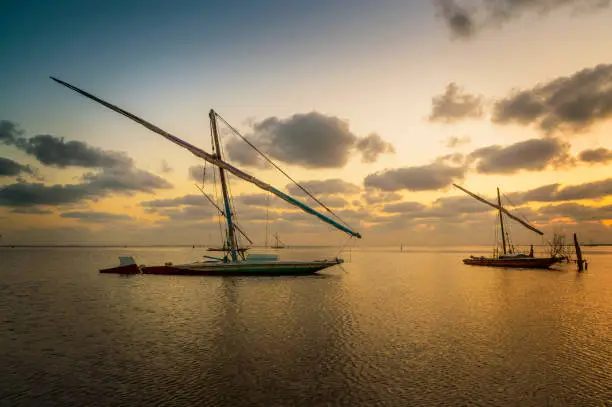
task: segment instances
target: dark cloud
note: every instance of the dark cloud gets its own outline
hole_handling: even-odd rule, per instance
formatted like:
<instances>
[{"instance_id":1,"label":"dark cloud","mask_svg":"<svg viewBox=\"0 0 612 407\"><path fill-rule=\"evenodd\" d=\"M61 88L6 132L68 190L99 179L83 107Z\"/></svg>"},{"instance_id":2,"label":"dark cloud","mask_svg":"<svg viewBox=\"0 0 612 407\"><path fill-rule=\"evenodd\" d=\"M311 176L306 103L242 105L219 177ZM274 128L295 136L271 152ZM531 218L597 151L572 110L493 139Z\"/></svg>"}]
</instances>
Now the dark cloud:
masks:
<instances>
[{"instance_id":1,"label":"dark cloud","mask_svg":"<svg viewBox=\"0 0 612 407\"><path fill-rule=\"evenodd\" d=\"M454 148L459 147L463 145L467 145L471 143L471 138L468 136L456 137L458 136L454 136L447 139L445 145L449 148Z\"/></svg>"},{"instance_id":2,"label":"dark cloud","mask_svg":"<svg viewBox=\"0 0 612 407\"><path fill-rule=\"evenodd\" d=\"M380 154L394 152L393 147L374 133L362 139L358 137L350 131L348 123L334 116L328 116L315 112L305 114L296 114L286 119L272 117L253 124L253 132L246 136L254 145L272 159L291 164L298 165L308 168L340 168L346 164L352 151L356 150L362 153L363 162L374 162ZM260 167L266 167L266 162L249 146L241 140L233 138L227 143L225 149L231 161L244 165Z\"/></svg>"},{"instance_id":3,"label":"dark cloud","mask_svg":"<svg viewBox=\"0 0 612 407\"><path fill-rule=\"evenodd\" d=\"M24 207L22 208L15 208L10 211L11 213L24 214L52 214L53 212L54 211L33 207Z\"/></svg>"},{"instance_id":4,"label":"dark cloud","mask_svg":"<svg viewBox=\"0 0 612 407\"><path fill-rule=\"evenodd\" d=\"M244 204L250 206L254 206L265 207L270 205L270 196L266 194L262 193L260 194L256 194L242 195L237 198Z\"/></svg>"},{"instance_id":5,"label":"dark cloud","mask_svg":"<svg viewBox=\"0 0 612 407\"><path fill-rule=\"evenodd\" d=\"M74 203L84 200L91 196L91 191L83 184L46 186L41 183L16 183L5 186L0 191L0 206L24 207L38 205L51 205L53 206Z\"/></svg>"},{"instance_id":6,"label":"dark cloud","mask_svg":"<svg viewBox=\"0 0 612 407\"><path fill-rule=\"evenodd\" d=\"M111 193L111 192L120 193L145 192L151 193L157 189L169 189L173 187L170 183L158 176L143 170L132 168L120 169L116 167L111 169L105 169L99 172L90 172L83 175L83 180L86 181L85 186L93 192L97 191Z\"/></svg>"},{"instance_id":7,"label":"dark cloud","mask_svg":"<svg viewBox=\"0 0 612 407\"><path fill-rule=\"evenodd\" d=\"M541 16L553 11L564 7L569 8L573 11L590 11L604 8L609 6L611 0L480 0L476 1L448 0L433 0L439 14L450 29L452 36L465 39L473 37L481 30L488 27L499 27L511 20L517 18L526 13L533 13Z\"/></svg>"},{"instance_id":8,"label":"dark cloud","mask_svg":"<svg viewBox=\"0 0 612 407\"><path fill-rule=\"evenodd\" d=\"M561 188L559 184L550 184L526 191L512 193L508 196L514 201L523 203L532 202L554 202L587 199L597 199L612 195L612 178L603 180L568 186Z\"/></svg>"},{"instance_id":9,"label":"dark cloud","mask_svg":"<svg viewBox=\"0 0 612 407\"><path fill-rule=\"evenodd\" d=\"M470 159L477 161L476 170L480 173L501 173L505 174L514 173L521 170L534 171L539 171L544 169L549 166L554 166L569 165L572 161L568 153L569 149L569 145L553 138L547 138L545 139L532 139L520 142L504 147L497 145L481 148L476 150L469 155Z\"/></svg>"},{"instance_id":10,"label":"dark cloud","mask_svg":"<svg viewBox=\"0 0 612 407\"><path fill-rule=\"evenodd\" d=\"M358 139L355 145L356 149L361 152L362 156L362 162L366 163L370 163L374 162L378 159L379 155L387 153L395 153L395 150L392 144L384 141L378 134L373 133L363 138Z\"/></svg>"},{"instance_id":11,"label":"dark cloud","mask_svg":"<svg viewBox=\"0 0 612 407\"><path fill-rule=\"evenodd\" d=\"M202 165L195 165L188 168L188 178L196 182L201 185L204 180L204 184L212 184L218 177L217 168L209 166L205 167Z\"/></svg>"},{"instance_id":12,"label":"dark cloud","mask_svg":"<svg viewBox=\"0 0 612 407\"><path fill-rule=\"evenodd\" d=\"M16 124L10 121L4 120L0 120L0 143L7 145L14 145L21 137L23 131L17 128Z\"/></svg>"},{"instance_id":13,"label":"dark cloud","mask_svg":"<svg viewBox=\"0 0 612 407\"><path fill-rule=\"evenodd\" d=\"M340 179L328 179L326 180L318 180L302 181L298 183L315 196L320 196L340 194L352 194L359 193L362 189L358 186ZM296 196L305 196L306 194L294 184L288 184L286 187L289 193L290 194Z\"/></svg>"},{"instance_id":14,"label":"dark cloud","mask_svg":"<svg viewBox=\"0 0 612 407\"><path fill-rule=\"evenodd\" d=\"M166 208L184 206L182 205L200 206L205 205L207 199L203 196L199 195L190 194L175 198L167 199L162 199L146 201L140 203L140 206L144 207L155 208Z\"/></svg>"},{"instance_id":15,"label":"dark cloud","mask_svg":"<svg viewBox=\"0 0 612 407\"><path fill-rule=\"evenodd\" d=\"M396 191L404 189L414 191L438 190L450 185L455 181L463 179L465 173L467 169L465 166L460 166L450 165L441 160L436 160L434 163L422 166L408 167L393 169L389 169L366 176L364 180L364 184L366 188L376 188L385 191Z\"/></svg>"},{"instance_id":16,"label":"dark cloud","mask_svg":"<svg viewBox=\"0 0 612 407\"><path fill-rule=\"evenodd\" d=\"M66 141L62 138L51 135L38 135L28 138L22 136L23 132L17 129L17 125L9 121L3 120L0 124L0 142L6 145L11 145L33 156L42 164L62 168L69 166L75 166L87 168L130 168L134 163L126 154L113 151L107 151L91 146L84 142L78 141Z\"/></svg>"},{"instance_id":17,"label":"dark cloud","mask_svg":"<svg viewBox=\"0 0 612 407\"><path fill-rule=\"evenodd\" d=\"M593 164L603 164L612 161L612 151L602 147L603 148L592 149L588 149L580 152L578 157L580 161L581 161Z\"/></svg>"},{"instance_id":18,"label":"dark cloud","mask_svg":"<svg viewBox=\"0 0 612 407\"><path fill-rule=\"evenodd\" d=\"M403 197L402 195L396 192L386 192L374 189L368 189L361 197L369 204L373 204L391 202L397 201L402 199ZM359 201L356 202L360 203Z\"/></svg>"},{"instance_id":19,"label":"dark cloud","mask_svg":"<svg viewBox=\"0 0 612 407\"><path fill-rule=\"evenodd\" d=\"M74 219L84 222L93 223L102 223L116 221L125 221L132 220L132 217L124 214L120 214L104 212L88 211L75 211L71 212L60 213L60 217Z\"/></svg>"},{"instance_id":20,"label":"dark cloud","mask_svg":"<svg viewBox=\"0 0 612 407\"><path fill-rule=\"evenodd\" d=\"M476 33L477 29L473 20L473 16L471 11L457 3L455 0L433 0L439 16L443 19L450 29L452 34L457 37L464 38L472 37Z\"/></svg>"},{"instance_id":21,"label":"dark cloud","mask_svg":"<svg viewBox=\"0 0 612 407\"><path fill-rule=\"evenodd\" d=\"M577 222L590 221L598 221L612 219L612 205L610 205L599 207L583 205L575 203L566 203L558 205L551 205L539 208L540 212L547 215L552 218L569 218Z\"/></svg>"},{"instance_id":22,"label":"dark cloud","mask_svg":"<svg viewBox=\"0 0 612 407\"><path fill-rule=\"evenodd\" d=\"M84 183L47 186L42 183L32 183L20 182L8 185L0 189L0 206L25 207L39 205L50 205L54 206L75 203L87 200L105 197L115 193L122 194L130 194L134 192L152 192L156 189L170 188L173 186L161 178L142 170L132 169L124 171L113 169L95 173L88 173L83 176Z\"/></svg>"},{"instance_id":23,"label":"dark cloud","mask_svg":"<svg viewBox=\"0 0 612 407\"><path fill-rule=\"evenodd\" d=\"M561 77L527 90L516 91L508 97L495 103L493 111L493 122L501 124L516 123L523 125L536 125L543 131L548 133L557 130L569 130L575 132L584 131L595 123L612 117L612 65L602 65L591 68L584 69L567 77Z\"/></svg>"},{"instance_id":24,"label":"dark cloud","mask_svg":"<svg viewBox=\"0 0 612 407\"><path fill-rule=\"evenodd\" d=\"M17 176L23 173L29 174L33 174L33 170L29 166L20 164L20 163L14 161L7 158L0 157L0 176Z\"/></svg>"},{"instance_id":25,"label":"dark cloud","mask_svg":"<svg viewBox=\"0 0 612 407\"><path fill-rule=\"evenodd\" d=\"M469 118L479 118L483 116L484 112L484 102L482 96L473 95L466 92L455 83L450 83L446 88L444 94L437 96L432 99L432 111L429 117L430 122L439 122L450 123Z\"/></svg>"}]
</instances>

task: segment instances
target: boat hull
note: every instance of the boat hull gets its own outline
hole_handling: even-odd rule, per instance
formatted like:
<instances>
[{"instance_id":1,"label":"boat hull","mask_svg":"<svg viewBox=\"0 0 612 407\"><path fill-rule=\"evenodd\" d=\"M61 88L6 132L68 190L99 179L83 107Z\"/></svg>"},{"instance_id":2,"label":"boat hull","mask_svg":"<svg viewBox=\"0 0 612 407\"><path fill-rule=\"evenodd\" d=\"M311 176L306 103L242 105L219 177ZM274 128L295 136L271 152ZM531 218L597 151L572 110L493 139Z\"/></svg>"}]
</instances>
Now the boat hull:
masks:
<instances>
[{"instance_id":1,"label":"boat hull","mask_svg":"<svg viewBox=\"0 0 612 407\"><path fill-rule=\"evenodd\" d=\"M272 276L295 275L307 275L314 274L326 268L342 263L342 260L324 260L311 262L301 261L250 262L208 262L180 265L146 266L142 268L142 274L173 275L190 275L197 276L206 275L229 276Z\"/></svg>"},{"instance_id":2,"label":"boat hull","mask_svg":"<svg viewBox=\"0 0 612 407\"><path fill-rule=\"evenodd\" d=\"M102 269L99 270L100 273L109 274L138 274L141 272L139 266L136 264L129 264L127 265L122 265L114 267Z\"/></svg>"},{"instance_id":3,"label":"boat hull","mask_svg":"<svg viewBox=\"0 0 612 407\"><path fill-rule=\"evenodd\" d=\"M467 265L508 268L520 268L543 269L547 269L560 260L556 258L525 258L509 259L487 258L482 257L480 258L474 257L474 258L463 259L463 263Z\"/></svg>"}]
</instances>

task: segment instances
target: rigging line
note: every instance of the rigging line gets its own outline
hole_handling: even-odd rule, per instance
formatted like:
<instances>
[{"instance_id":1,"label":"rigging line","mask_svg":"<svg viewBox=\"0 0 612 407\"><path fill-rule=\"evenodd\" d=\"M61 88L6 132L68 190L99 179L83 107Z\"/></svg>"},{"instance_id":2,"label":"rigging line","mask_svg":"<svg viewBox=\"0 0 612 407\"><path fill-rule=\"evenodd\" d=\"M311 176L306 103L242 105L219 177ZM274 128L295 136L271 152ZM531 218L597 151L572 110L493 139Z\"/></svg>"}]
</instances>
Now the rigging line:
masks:
<instances>
[{"instance_id":1,"label":"rigging line","mask_svg":"<svg viewBox=\"0 0 612 407\"><path fill-rule=\"evenodd\" d=\"M222 116L215 112L216 116L221 120L240 138L263 157L263 158L278 170L287 178L310 197L313 199L326 210L340 221L346 226L351 229L353 228L329 208L307 190L290 176L276 164L254 145L247 139L243 136L232 126L225 120Z\"/></svg>"},{"instance_id":2,"label":"rigging line","mask_svg":"<svg viewBox=\"0 0 612 407\"><path fill-rule=\"evenodd\" d=\"M517 205L516 205L512 202L508 196L506 196L502 191L502 194L511 205L514 209L517 212L522 216L527 223L531 223L525 215L518 209Z\"/></svg>"},{"instance_id":3,"label":"rigging line","mask_svg":"<svg viewBox=\"0 0 612 407\"><path fill-rule=\"evenodd\" d=\"M215 199L218 205L220 203L219 198L217 178L217 172L213 169L213 187ZM219 228L219 236L222 243L222 247L226 246L225 245L226 239L223 232L222 220L221 216L217 215L218 224ZM215 153L215 149L214 145L212 123L209 122L210 132L210 138L212 149L213 154Z\"/></svg>"}]
</instances>

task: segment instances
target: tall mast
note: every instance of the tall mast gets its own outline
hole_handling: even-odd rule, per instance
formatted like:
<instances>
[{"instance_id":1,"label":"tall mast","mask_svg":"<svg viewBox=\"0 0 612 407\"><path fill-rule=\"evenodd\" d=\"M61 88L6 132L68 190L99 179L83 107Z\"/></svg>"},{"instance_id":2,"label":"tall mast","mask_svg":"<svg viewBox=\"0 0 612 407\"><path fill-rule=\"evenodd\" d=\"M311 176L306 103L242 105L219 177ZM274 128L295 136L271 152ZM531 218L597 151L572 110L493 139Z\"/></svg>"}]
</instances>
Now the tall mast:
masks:
<instances>
[{"instance_id":1,"label":"tall mast","mask_svg":"<svg viewBox=\"0 0 612 407\"><path fill-rule=\"evenodd\" d=\"M497 194L498 202L499 214L501 229L502 240L504 256L505 255L507 254L505 233L503 219L503 211L501 203L499 188L497 188Z\"/></svg>"},{"instance_id":2,"label":"tall mast","mask_svg":"<svg viewBox=\"0 0 612 407\"><path fill-rule=\"evenodd\" d=\"M224 169L219 166L219 171L225 210L225 217L227 221L228 229L229 247L231 255L232 261L237 261L236 243L233 224L232 220L232 216ZM221 153L217 128L216 117L214 110L210 109L209 115L216 152L215 156L217 159L221 159Z\"/></svg>"}]
</instances>

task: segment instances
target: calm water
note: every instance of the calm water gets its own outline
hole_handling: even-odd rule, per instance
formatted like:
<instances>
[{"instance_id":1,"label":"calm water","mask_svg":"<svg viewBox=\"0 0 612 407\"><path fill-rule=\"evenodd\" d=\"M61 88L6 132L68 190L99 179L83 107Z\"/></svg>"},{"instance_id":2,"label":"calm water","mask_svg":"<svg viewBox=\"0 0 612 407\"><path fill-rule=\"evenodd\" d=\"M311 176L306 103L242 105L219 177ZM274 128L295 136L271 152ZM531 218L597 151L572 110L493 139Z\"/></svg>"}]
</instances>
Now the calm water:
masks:
<instances>
[{"instance_id":1,"label":"calm water","mask_svg":"<svg viewBox=\"0 0 612 407\"><path fill-rule=\"evenodd\" d=\"M612 406L612 248L587 251L590 261L588 273L578 275L573 268L560 271L511 271L463 266L460 259L474 250L413 249L402 254L396 249L353 249L351 262L317 277L238 278L98 275L97 268L115 264L118 255L134 254L139 264L194 260L201 252L190 248L97 249L93 248L31 249L0 249L0 404L10 406L107 406L158 405L253 406L311 406L334 405L359 406ZM334 255L334 251L296 249L282 252L289 258L306 258Z\"/></svg>"}]
</instances>

